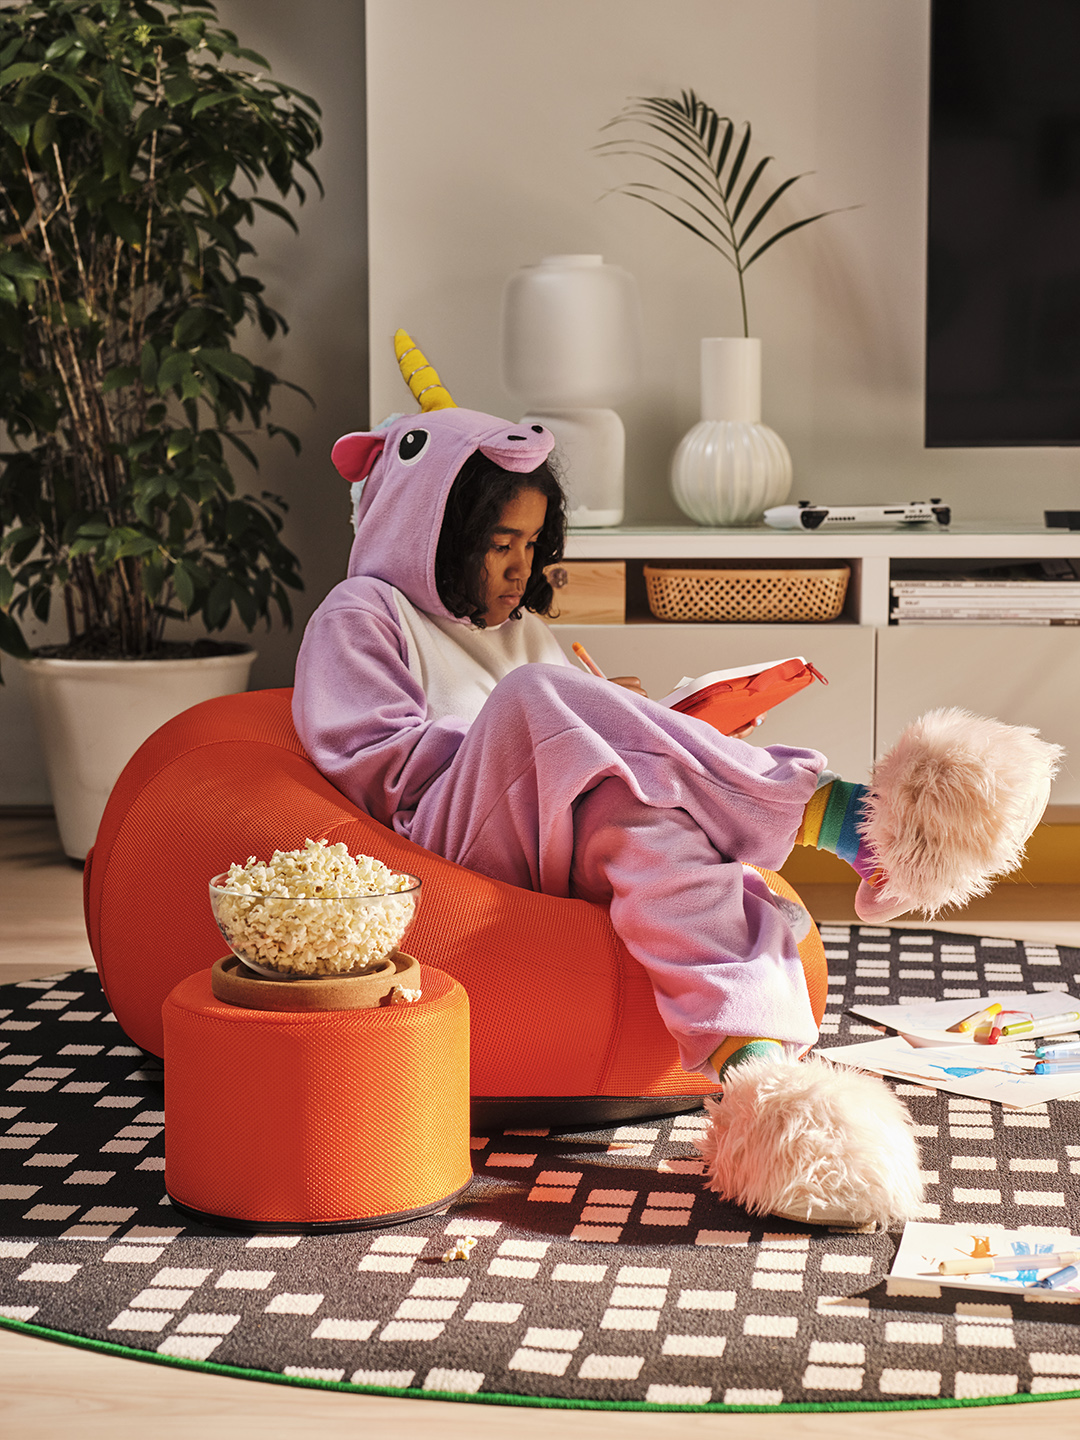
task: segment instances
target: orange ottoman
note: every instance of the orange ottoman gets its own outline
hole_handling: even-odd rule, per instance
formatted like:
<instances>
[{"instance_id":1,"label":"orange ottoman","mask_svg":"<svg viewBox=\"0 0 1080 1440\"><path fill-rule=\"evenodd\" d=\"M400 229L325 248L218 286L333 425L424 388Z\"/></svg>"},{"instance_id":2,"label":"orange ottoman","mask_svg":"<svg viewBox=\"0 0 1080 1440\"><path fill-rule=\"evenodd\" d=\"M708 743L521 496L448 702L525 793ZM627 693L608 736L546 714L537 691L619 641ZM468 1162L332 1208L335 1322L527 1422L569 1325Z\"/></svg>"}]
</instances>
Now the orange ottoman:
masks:
<instances>
[{"instance_id":1,"label":"orange ottoman","mask_svg":"<svg viewBox=\"0 0 1080 1440\"><path fill-rule=\"evenodd\" d=\"M215 998L208 969L177 983L164 1002L166 1189L175 1207L200 1222L249 1232L310 1233L395 1224L441 1209L462 1192L472 1178L469 1137L469 1007L465 990L448 973L423 965L420 1000L365 1009L283 1012L243 1008Z\"/></svg>"}]
</instances>

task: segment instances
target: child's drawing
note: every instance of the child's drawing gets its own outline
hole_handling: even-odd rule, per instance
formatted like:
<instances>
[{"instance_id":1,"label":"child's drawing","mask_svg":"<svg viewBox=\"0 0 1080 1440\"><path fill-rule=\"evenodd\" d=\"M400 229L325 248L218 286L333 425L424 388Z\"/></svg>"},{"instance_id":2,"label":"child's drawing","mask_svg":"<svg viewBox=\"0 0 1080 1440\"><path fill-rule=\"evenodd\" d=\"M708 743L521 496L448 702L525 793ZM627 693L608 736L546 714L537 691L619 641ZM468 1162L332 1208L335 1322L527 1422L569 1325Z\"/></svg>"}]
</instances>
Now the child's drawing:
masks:
<instances>
[{"instance_id":1,"label":"child's drawing","mask_svg":"<svg viewBox=\"0 0 1080 1440\"><path fill-rule=\"evenodd\" d=\"M1069 1262L1065 1258L1040 1265L1037 1257L1068 1256L1080 1249L1080 1240L1065 1227L1030 1226L1020 1230L1009 1230L989 1224L973 1235L971 1225L916 1222L907 1223L888 1278L943 1286L1028 1294L1028 1298L1080 1301L1080 1275L1043 1293L1038 1284ZM970 1273L942 1274L939 1268L942 1262L955 1262L967 1257L973 1266L984 1266L998 1257L1003 1261L1032 1256L1031 1268L1016 1268L1014 1263L1000 1271L974 1270Z\"/></svg>"},{"instance_id":2,"label":"child's drawing","mask_svg":"<svg viewBox=\"0 0 1080 1440\"><path fill-rule=\"evenodd\" d=\"M915 1047L901 1036L887 1036L880 1039L851 1045L818 1049L831 1061L883 1075L915 1080L934 1088L1021 1109L1080 1093L1080 1071L1041 1075L1031 1074L1035 1062L1033 1053L1011 1046L983 1047L979 1057L984 1063L976 1067L971 1047Z\"/></svg>"}]
</instances>

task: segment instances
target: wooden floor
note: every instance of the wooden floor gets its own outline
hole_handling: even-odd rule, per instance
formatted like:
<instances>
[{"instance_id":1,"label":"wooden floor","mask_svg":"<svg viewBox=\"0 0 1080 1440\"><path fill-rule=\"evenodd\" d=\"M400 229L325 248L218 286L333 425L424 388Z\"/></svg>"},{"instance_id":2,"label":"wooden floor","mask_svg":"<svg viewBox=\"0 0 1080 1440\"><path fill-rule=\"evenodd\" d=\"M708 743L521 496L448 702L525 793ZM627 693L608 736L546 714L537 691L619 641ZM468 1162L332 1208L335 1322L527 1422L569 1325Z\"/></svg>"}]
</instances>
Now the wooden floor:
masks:
<instances>
[{"instance_id":1,"label":"wooden floor","mask_svg":"<svg viewBox=\"0 0 1080 1440\"><path fill-rule=\"evenodd\" d=\"M940 1411L757 1415L594 1412L384 1398L314 1391L199 1373L114 1357L0 1330L0 1435L11 1440L147 1440L310 1440L398 1440L435 1434L442 1440L498 1440L513 1433L517 1440L667 1440L855 1440L871 1433L882 1440L1023 1440L1038 1433L1041 1440L1074 1440L1080 1433L1080 1400ZM0 983L93 964L83 929L80 872L63 857L49 817L0 815ZM1080 946L1080 886L1001 886L989 897L937 926L957 932L1043 939ZM827 885L799 887L817 919L854 919L849 887Z\"/></svg>"}]
</instances>

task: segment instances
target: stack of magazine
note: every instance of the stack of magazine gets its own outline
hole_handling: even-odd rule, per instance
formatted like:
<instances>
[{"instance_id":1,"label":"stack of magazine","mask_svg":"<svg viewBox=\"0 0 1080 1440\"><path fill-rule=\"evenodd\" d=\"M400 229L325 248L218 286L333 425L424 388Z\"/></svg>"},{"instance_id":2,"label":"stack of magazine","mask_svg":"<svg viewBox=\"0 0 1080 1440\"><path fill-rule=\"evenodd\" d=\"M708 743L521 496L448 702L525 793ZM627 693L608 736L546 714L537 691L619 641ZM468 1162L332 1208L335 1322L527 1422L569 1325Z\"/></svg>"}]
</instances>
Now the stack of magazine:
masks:
<instances>
[{"instance_id":1,"label":"stack of magazine","mask_svg":"<svg viewBox=\"0 0 1080 1440\"><path fill-rule=\"evenodd\" d=\"M891 624L906 625L1080 625L1080 560L1057 558L1025 564L993 565L962 571L909 571L891 580Z\"/></svg>"}]
</instances>

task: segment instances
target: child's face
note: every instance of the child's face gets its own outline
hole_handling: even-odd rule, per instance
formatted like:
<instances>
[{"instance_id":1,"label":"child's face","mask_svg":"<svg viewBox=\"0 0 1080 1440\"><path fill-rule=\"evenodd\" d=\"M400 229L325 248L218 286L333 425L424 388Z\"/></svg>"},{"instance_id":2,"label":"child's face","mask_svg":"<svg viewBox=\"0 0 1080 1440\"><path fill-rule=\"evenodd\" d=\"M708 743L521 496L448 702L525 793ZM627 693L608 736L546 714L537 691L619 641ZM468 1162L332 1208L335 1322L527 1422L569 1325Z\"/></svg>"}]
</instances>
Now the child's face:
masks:
<instances>
[{"instance_id":1,"label":"child's face","mask_svg":"<svg viewBox=\"0 0 1080 1440\"><path fill-rule=\"evenodd\" d=\"M482 580L485 606L482 618L488 626L502 624L519 604L532 572L534 546L546 519L547 501L543 494L533 489L524 489L504 506L490 540L484 563Z\"/></svg>"}]
</instances>

